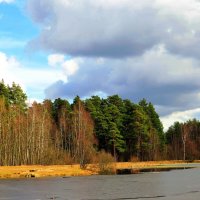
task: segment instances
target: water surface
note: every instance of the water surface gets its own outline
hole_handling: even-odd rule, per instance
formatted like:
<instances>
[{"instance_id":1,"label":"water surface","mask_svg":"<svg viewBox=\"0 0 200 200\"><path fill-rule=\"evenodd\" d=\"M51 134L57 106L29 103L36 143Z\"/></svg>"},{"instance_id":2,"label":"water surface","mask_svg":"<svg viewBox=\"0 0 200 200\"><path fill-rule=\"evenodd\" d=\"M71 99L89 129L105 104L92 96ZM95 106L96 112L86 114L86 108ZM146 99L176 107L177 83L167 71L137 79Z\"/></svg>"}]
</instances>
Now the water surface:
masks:
<instances>
[{"instance_id":1,"label":"water surface","mask_svg":"<svg viewBox=\"0 0 200 200\"><path fill-rule=\"evenodd\" d=\"M171 200L200 200L200 167L195 169L179 170L173 170L168 172L150 173L146 173L129 175L101 176L79 177L75 177L35 179L0 180L0 200L45 200L49 199L66 200L126 200L137 199L142 200L146 199Z\"/></svg>"}]
</instances>

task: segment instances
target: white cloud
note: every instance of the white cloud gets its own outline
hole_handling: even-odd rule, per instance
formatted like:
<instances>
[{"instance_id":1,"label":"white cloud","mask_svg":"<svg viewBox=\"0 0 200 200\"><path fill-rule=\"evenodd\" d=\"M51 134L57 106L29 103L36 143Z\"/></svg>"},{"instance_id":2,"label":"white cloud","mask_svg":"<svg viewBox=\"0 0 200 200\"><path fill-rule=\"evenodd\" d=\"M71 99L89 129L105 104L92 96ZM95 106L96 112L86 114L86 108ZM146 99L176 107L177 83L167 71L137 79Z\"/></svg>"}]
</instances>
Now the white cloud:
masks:
<instances>
[{"instance_id":1,"label":"white cloud","mask_svg":"<svg viewBox=\"0 0 200 200\"><path fill-rule=\"evenodd\" d=\"M52 54L48 56L48 64L51 66L55 66L59 65L65 61L65 56L61 54Z\"/></svg>"},{"instance_id":2,"label":"white cloud","mask_svg":"<svg viewBox=\"0 0 200 200\"><path fill-rule=\"evenodd\" d=\"M62 81L65 83L67 82L69 77L73 75L78 71L79 65L82 62L81 59L65 59L65 56L59 54L49 55L48 60L49 65L58 67L54 68L49 68L39 67L31 68L27 66L26 67L21 63L13 56L9 56L1 51L0 54L0 79L4 79L5 83L11 85L13 81L21 86L25 91L30 99L41 100L45 98L44 90L52 84L57 81Z\"/></svg>"},{"instance_id":3,"label":"white cloud","mask_svg":"<svg viewBox=\"0 0 200 200\"><path fill-rule=\"evenodd\" d=\"M178 121L181 122L186 122L188 120L195 118L199 118L200 114L200 108L195 108L197 109L193 109L184 111L174 112L166 116L162 117L161 116L161 120L164 126L165 132L172 124L173 126L173 123Z\"/></svg>"},{"instance_id":4,"label":"white cloud","mask_svg":"<svg viewBox=\"0 0 200 200\"><path fill-rule=\"evenodd\" d=\"M155 0L155 7L156 7L160 10L159 13L163 16L168 16L173 15L177 17L178 18L182 17L183 18L189 22L192 23L196 22L196 20L200 21L200 2L197 0L185 0L177 1L175 4L173 0Z\"/></svg>"},{"instance_id":5,"label":"white cloud","mask_svg":"<svg viewBox=\"0 0 200 200\"><path fill-rule=\"evenodd\" d=\"M70 76L75 74L79 68L78 62L75 60L69 60L65 61L62 65L62 66L64 70L65 75L66 73L66 76Z\"/></svg>"},{"instance_id":6,"label":"white cloud","mask_svg":"<svg viewBox=\"0 0 200 200\"><path fill-rule=\"evenodd\" d=\"M103 8L111 8L115 7L116 8L120 8L122 7L127 8L127 7L135 10L143 8L143 7L151 4L152 3L147 0L139 1L135 2L132 0L122 0L124 1L120 0L99 0L97 1L93 0L89 0L89 4L90 2L93 6Z\"/></svg>"},{"instance_id":7,"label":"white cloud","mask_svg":"<svg viewBox=\"0 0 200 200\"><path fill-rule=\"evenodd\" d=\"M167 51L163 45L162 44L157 46L156 46L142 55L142 56L137 57L128 59L129 63L130 61L129 68L134 65L135 66L130 69L141 76L137 78L142 78L142 77L146 80L153 82L158 85L171 84L182 84L186 83L190 84L192 83L200 86L199 79L198 81L200 74L199 61L195 59L189 58L180 57L176 55L174 55Z\"/></svg>"},{"instance_id":8,"label":"white cloud","mask_svg":"<svg viewBox=\"0 0 200 200\"><path fill-rule=\"evenodd\" d=\"M73 58L66 59L64 55L60 54L52 54L48 56L48 62L49 66L53 66L54 67L56 66L57 68L61 68L66 77L66 82L67 82L69 77L73 75L78 71L79 67L79 62L80 64L83 60L79 58L77 58L71 59Z\"/></svg>"},{"instance_id":9,"label":"white cloud","mask_svg":"<svg viewBox=\"0 0 200 200\"><path fill-rule=\"evenodd\" d=\"M105 59L105 57L101 63L97 59L89 58L82 58L82 62L78 62L78 70L72 75L68 77L68 82L60 82L55 83L48 89L46 91L47 96L52 97L56 97L60 96L72 98L78 94L82 97L92 95L99 91L103 92L109 95L118 94L124 98L129 98L136 102L141 99L145 98L161 108L159 113L163 114L167 114L175 110L192 109L196 106L200 106L200 97L198 93L200 86L199 78L200 76L200 69L199 67L200 63L197 59L185 58L175 55L174 55L167 51L163 45L158 45L145 53L141 56L124 59ZM73 62L68 62L70 70L76 69L76 60L74 57ZM164 111L163 107L167 107Z\"/></svg>"},{"instance_id":10,"label":"white cloud","mask_svg":"<svg viewBox=\"0 0 200 200\"><path fill-rule=\"evenodd\" d=\"M54 50L54 51L77 56L115 57L128 57L140 55L157 45L163 43L169 51L179 55L196 57L200 57L199 49L200 37L199 39L200 29L200 2L197 0L182 0L175 3L173 0L122 0L72 0L74 1L54 0L51 1L47 0L28 0L28 7L30 14L34 20L40 24L43 28L37 39L33 41L33 44L41 48ZM52 27L47 31L46 27Z\"/></svg>"},{"instance_id":11,"label":"white cloud","mask_svg":"<svg viewBox=\"0 0 200 200\"><path fill-rule=\"evenodd\" d=\"M39 99L43 99L45 98L44 91L46 87L55 82L58 80L66 81L66 77L60 69L50 69L34 68L36 69L24 67L15 57L9 56L2 52L0 52L0 79L4 79L5 83L9 84L9 86L13 82L15 82L21 86L27 93L29 98Z\"/></svg>"},{"instance_id":12,"label":"white cloud","mask_svg":"<svg viewBox=\"0 0 200 200\"><path fill-rule=\"evenodd\" d=\"M12 57L8 57L5 53L1 52L0 53L0 69L1 69L0 73L1 73L5 70L13 68L17 68L15 69L19 68L20 64L15 58L16 57L10 56Z\"/></svg>"},{"instance_id":13,"label":"white cloud","mask_svg":"<svg viewBox=\"0 0 200 200\"><path fill-rule=\"evenodd\" d=\"M113 1L113 0L104 1L90 0L77 0L71 1L55 0L51 1L45 0L38 0L37 2L33 0L28 0L28 7L30 14L35 21L41 24L43 28L38 40L33 42L34 44L46 49L52 49L57 52L61 52L65 54L78 55L90 55L103 57L124 56L135 54L139 54L153 45L155 40L159 40L157 33L152 32L150 41L146 34L139 34L143 31L148 33L151 25L145 26L141 24L151 24L154 20L154 13L150 11L148 18L142 18L143 13L141 8L151 6L150 2L137 0L137 2L129 0L120 1L120 0ZM47 25L51 27L51 30L46 30ZM139 19L143 21L139 25L138 23Z\"/></svg>"},{"instance_id":14,"label":"white cloud","mask_svg":"<svg viewBox=\"0 0 200 200\"><path fill-rule=\"evenodd\" d=\"M0 0L0 3L11 3L15 1L16 0Z\"/></svg>"}]
</instances>

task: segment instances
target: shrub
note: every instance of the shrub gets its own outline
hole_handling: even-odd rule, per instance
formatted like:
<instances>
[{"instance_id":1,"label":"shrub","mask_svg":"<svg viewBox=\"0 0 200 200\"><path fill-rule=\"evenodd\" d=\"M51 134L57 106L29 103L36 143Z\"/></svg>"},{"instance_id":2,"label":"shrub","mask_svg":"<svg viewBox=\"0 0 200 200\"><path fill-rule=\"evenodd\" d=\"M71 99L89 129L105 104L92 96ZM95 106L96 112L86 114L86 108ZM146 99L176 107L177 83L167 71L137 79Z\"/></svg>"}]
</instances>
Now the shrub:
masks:
<instances>
[{"instance_id":1,"label":"shrub","mask_svg":"<svg viewBox=\"0 0 200 200\"><path fill-rule=\"evenodd\" d=\"M130 158L130 162L139 162L139 160L137 156L133 156Z\"/></svg>"},{"instance_id":2,"label":"shrub","mask_svg":"<svg viewBox=\"0 0 200 200\"><path fill-rule=\"evenodd\" d=\"M110 154L105 152L106 151L101 151L100 153L99 151L98 158L99 174L107 174L105 175L111 174L115 174L116 172L115 161L114 157Z\"/></svg>"}]
</instances>

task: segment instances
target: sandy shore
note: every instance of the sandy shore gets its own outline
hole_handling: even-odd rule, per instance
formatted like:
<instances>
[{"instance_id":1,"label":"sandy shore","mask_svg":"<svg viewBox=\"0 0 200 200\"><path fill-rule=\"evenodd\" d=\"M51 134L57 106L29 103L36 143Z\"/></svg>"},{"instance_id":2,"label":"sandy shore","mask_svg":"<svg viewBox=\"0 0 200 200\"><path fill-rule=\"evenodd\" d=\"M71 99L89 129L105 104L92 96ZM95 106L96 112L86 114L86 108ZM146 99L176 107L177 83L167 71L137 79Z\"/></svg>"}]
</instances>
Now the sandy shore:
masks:
<instances>
[{"instance_id":1,"label":"sandy shore","mask_svg":"<svg viewBox=\"0 0 200 200\"><path fill-rule=\"evenodd\" d=\"M89 164L85 170L81 169L79 165L57 165L43 166L39 165L23 166L1 166L0 169L0 177L1 179L8 178L20 178L43 177L74 176L83 176L94 175L99 173L98 165L90 164L90 166ZM186 166L189 164L182 161L157 161L153 162L122 162L124 163L119 162L115 164L116 169L139 169L158 168L170 168L182 166L184 163ZM199 164L199 161L194 162Z\"/></svg>"}]
</instances>

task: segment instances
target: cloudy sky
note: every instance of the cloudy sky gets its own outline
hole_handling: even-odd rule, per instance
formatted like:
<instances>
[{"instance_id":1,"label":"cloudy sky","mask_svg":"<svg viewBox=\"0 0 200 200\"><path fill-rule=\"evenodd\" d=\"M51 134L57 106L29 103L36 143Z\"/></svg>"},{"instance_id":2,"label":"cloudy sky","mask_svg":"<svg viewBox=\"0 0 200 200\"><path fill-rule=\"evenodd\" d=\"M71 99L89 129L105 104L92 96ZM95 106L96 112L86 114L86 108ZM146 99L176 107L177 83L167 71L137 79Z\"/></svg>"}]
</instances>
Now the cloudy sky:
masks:
<instances>
[{"instance_id":1,"label":"cloudy sky","mask_svg":"<svg viewBox=\"0 0 200 200\"><path fill-rule=\"evenodd\" d=\"M54 99L58 97L72 99L77 95L83 98L96 94L105 97L109 95L118 94L123 98L128 98L135 102L145 97L154 104L166 128L176 121L184 121L192 117L200 118L200 0L180 0L175 3L171 0L41 0L0 0L0 79L4 79L6 83L10 84L14 81L22 86L31 101L36 100L40 101L46 98Z\"/></svg>"}]
</instances>

